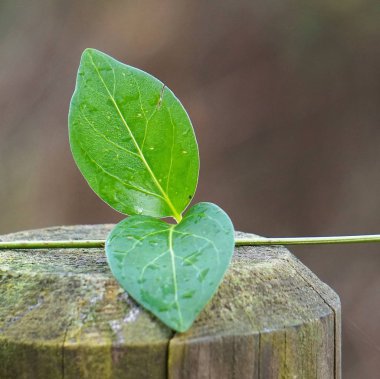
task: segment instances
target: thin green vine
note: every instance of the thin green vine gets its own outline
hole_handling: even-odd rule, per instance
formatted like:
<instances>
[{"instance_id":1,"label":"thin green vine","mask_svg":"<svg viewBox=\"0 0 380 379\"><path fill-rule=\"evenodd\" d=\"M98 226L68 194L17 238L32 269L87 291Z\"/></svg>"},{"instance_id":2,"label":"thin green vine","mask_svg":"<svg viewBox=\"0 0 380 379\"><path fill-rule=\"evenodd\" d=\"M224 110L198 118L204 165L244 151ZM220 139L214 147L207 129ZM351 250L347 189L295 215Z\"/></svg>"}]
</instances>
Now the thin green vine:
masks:
<instances>
[{"instance_id":1,"label":"thin green vine","mask_svg":"<svg viewBox=\"0 0 380 379\"><path fill-rule=\"evenodd\" d=\"M246 246L291 245L312 245L335 244L371 243L376 243L380 242L380 234L375 235L338 236L320 237L290 237L268 238L263 237L241 238L235 238L235 246ZM63 240L39 241L0 241L0 249L5 249L9 250L14 249L55 249L78 248L104 248L105 244L105 240Z\"/></svg>"}]
</instances>

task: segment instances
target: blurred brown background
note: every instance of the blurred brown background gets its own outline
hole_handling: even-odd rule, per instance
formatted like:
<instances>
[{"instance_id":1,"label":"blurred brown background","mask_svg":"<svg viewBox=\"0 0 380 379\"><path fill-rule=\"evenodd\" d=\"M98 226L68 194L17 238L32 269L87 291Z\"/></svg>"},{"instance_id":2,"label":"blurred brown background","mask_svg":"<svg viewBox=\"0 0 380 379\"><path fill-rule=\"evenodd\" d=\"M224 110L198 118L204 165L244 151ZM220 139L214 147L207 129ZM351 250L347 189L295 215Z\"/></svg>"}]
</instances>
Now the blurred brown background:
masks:
<instances>
[{"instance_id":1,"label":"blurred brown background","mask_svg":"<svg viewBox=\"0 0 380 379\"><path fill-rule=\"evenodd\" d=\"M380 106L380 3L376 0L291 0L256 2L245 0L171 0L149 1L0 0L0 233L61 224L116 222L122 218L93 194L77 170L70 154L67 135L67 114L81 52L86 47L98 48L129 64L145 70L160 78L177 94L190 114L196 131L201 153L201 174L195 201L212 201L223 207L231 216L237 229L268 236L330 235L380 233ZM380 245L354 245L337 247L329 246L292 249L308 266L340 294L343 306L344 374L345 379L380 377Z\"/></svg>"}]
</instances>

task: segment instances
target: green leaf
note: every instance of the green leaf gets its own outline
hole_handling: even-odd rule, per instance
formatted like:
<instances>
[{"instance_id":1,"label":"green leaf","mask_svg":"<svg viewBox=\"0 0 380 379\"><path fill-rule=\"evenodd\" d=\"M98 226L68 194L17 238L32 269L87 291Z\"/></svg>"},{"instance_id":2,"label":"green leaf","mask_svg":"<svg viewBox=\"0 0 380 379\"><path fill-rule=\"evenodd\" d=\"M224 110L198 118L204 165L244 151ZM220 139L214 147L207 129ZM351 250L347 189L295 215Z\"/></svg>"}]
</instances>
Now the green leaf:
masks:
<instances>
[{"instance_id":1,"label":"green leaf","mask_svg":"<svg viewBox=\"0 0 380 379\"><path fill-rule=\"evenodd\" d=\"M162 82L147 73L119 62L107 55L94 49L86 49L82 56L77 78L76 88L71 101L69 116L69 130L71 149L77 165L93 190L109 205L124 214L142 214L158 217L171 216L178 220L193 196L197 185L199 166L198 149L192 125L186 112L177 98Z\"/></svg>"},{"instance_id":2,"label":"green leaf","mask_svg":"<svg viewBox=\"0 0 380 379\"><path fill-rule=\"evenodd\" d=\"M112 272L122 287L138 302L151 312L172 329L182 332L188 329L196 317L213 295L218 287L229 264L234 250L234 232L232 224L225 212L215 205L210 203L199 203L190 209L180 223L175 225L165 223L164 221L147 216L131 216L119 223L111 232L106 242L106 254Z\"/></svg>"}]
</instances>

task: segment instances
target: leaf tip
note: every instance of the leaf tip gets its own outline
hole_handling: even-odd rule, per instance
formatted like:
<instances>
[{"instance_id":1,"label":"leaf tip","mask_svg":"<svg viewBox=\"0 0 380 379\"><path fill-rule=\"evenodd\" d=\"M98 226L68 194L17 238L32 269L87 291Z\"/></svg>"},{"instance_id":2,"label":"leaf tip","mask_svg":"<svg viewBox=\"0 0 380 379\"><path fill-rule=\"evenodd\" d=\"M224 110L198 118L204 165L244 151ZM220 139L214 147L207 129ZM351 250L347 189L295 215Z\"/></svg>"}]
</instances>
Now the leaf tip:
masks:
<instances>
[{"instance_id":1,"label":"leaf tip","mask_svg":"<svg viewBox=\"0 0 380 379\"><path fill-rule=\"evenodd\" d=\"M81 62L85 61L88 58L93 58L94 56L95 55L104 54L98 50L94 48L85 48L83 52L82 53L81 58Z\"/></svg>"},{"instance_id":2,"label":"leaf tip","mask_svg":"<svg viewBox=\"0 0 380 379\"><path fill-rule=\"evenodd\" d=\"M97 51L93 48L85 48L83 52L82 53L82 57L85 57L86 55L90 55L95 51Z\"/></svg>"}]
</instances>

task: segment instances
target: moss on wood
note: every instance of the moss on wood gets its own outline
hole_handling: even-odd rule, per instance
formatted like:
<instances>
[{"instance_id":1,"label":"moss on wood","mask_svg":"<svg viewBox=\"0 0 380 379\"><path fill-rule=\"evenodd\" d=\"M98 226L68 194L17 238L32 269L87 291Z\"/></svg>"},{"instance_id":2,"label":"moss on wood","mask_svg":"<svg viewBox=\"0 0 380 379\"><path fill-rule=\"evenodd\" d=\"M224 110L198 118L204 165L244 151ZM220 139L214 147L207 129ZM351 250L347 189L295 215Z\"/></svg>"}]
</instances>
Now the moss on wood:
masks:
<instances>
[{"instance_id":1,"label":"moss on wood","mask_svg":"<svg viewBox=\"0 0 380 379\"><path fill-rule=\"evenodd\" d=\"M132 378L173 379L204 378L316 378L340 378L340 305L337 295L285 249L280 247L237 248L232 263L219 290L188 332L175 335L159 321L142 309L122 291L111 275L102 250L96 249L0 251L0 379L28 378L88 378L95 379ZM103 239L110 229L110 225L51 228L2 236L0 240L33 239Z\"/></svg>"}]
</instances>

